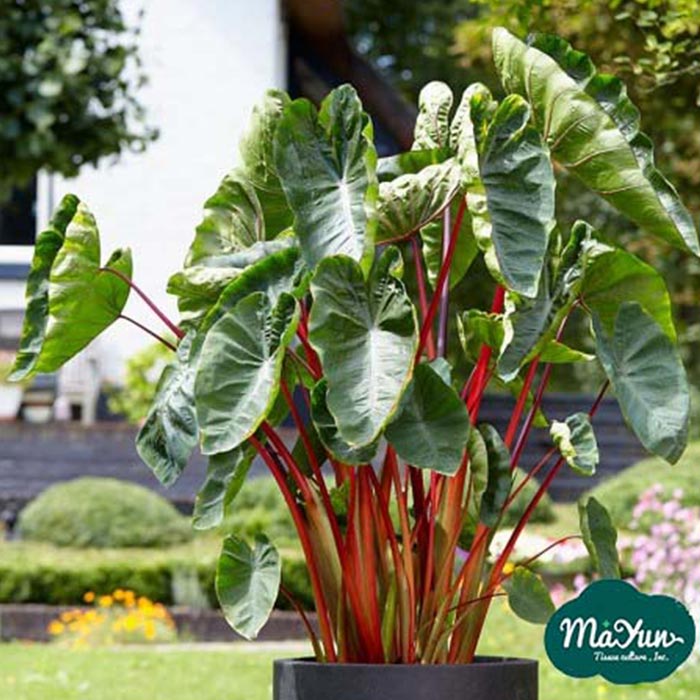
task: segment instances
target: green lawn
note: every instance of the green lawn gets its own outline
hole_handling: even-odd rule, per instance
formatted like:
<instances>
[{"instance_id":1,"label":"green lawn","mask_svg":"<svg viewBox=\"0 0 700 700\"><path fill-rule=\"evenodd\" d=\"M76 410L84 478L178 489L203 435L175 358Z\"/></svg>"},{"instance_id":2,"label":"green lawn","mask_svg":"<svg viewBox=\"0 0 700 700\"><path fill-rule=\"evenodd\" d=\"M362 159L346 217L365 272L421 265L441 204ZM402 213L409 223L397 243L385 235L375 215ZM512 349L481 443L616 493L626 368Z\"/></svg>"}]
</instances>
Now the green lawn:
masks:
<instances>
[{"instance_id":1,"label":"green lawn","mask_svg":"<svg viewBox=\"0 0 700 700\"><path fill-rule=\"evenodd\" d=\"M0 700L161 700L269 700L271 693L271 663L273 658L294 653L289 648L260 650L252 645L232 645L227 648L207 649L196 645L191 649L151 649L72 651L51 646L11 644L0 647ZM663 683L638 687L616 687L599 679L575 680L561 675L545 660L542 639L543 629L518 621L499 600L488 625L481 653L538 656L541 661L540 674L541 700L688 700L697 699L700 688L700 665L688 665Z\"/></svg>"}]
</instances>

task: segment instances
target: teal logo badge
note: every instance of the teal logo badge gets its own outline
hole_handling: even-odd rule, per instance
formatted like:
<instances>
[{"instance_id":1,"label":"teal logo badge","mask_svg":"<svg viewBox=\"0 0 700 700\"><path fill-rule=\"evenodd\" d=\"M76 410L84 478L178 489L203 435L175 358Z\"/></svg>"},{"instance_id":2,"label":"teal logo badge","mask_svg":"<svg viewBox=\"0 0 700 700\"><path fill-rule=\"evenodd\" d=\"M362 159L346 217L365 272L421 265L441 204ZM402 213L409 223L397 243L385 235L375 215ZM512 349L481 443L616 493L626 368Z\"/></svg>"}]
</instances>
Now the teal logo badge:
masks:
<instances>
[{"instance_id":1,"label":"teal logo badge","mask_svg":"<svg viewBox=\"0 0 700 700\"><path fill-rule=\"evenodd\" d=\"M598 675L615 684L630 684L659 681L674 672L689 656L694 646L696 633L694 621L685 607L676 599L663 595L649 595L642 593L624 581L607 579L593 582L575 599L565 604L550 619L545 630L545 645L548 656L554 665L566 675L581 678Z\"/></svg>"}]
</instances>

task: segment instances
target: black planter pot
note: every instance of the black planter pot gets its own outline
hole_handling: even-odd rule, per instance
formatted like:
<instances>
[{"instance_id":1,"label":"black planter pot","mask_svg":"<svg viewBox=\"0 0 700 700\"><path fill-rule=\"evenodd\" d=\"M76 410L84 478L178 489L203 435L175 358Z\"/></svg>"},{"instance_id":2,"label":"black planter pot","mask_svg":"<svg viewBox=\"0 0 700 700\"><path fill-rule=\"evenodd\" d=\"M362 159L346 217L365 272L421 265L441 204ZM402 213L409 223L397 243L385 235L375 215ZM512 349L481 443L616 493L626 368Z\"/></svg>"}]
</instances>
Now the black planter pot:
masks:
<instances>
[{"instance_id":1,"label":"black planter pot","mask_svg":"<svg viewBox=\"0 0 700 700\"><path fill-rule=\"evenodd\" d=\"M283 659L274 662L274 700L538 700L538 678L537 661L496 657L477 657L474 663L467 665L395 665L361 664L325 664L303 659Z\"/></svg>"}]
</instances>

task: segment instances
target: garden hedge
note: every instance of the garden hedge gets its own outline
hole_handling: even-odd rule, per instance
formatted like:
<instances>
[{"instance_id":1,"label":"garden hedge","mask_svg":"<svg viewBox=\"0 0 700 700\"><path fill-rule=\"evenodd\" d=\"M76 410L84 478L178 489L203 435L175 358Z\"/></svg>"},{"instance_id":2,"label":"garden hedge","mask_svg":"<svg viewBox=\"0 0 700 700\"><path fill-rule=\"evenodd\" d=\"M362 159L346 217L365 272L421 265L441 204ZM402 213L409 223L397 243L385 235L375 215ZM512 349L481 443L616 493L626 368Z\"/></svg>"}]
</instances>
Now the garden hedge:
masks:
<instances>
[{"instance_id":1,"label":"garden hedge","mask_svg":"<svg viewBox=\"0 0 700 700\"><path fill-rule=\"evenodd\" d=\"M79 605L87 591L104 594L120 588L133 590L137 594L168 605L202 605L217 606L214 590L214 578L219 545L211 539L182 546L161 550L136 549L120 550L103 549L99 550L62 548L27 542L8 542L0 544L0 603L36 603L60 605ZM294 551L284 551L281 577L285 585L304 607L311 608L313 604L306 566L300 554ZM281 597L277 602L277 608L286 609L290 607L287 600Z\"/></svg>"}]
</instances>

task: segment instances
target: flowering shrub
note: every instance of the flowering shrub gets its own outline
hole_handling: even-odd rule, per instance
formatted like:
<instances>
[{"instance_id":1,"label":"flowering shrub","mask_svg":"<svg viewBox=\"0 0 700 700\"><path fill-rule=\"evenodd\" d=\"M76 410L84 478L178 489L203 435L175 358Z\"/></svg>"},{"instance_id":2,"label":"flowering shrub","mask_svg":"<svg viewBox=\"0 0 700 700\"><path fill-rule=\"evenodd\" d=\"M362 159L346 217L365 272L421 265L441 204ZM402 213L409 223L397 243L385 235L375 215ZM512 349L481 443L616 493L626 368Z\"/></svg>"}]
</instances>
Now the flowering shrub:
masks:
<instances>
[{"instance_id":1,"label":"flowering shrub","mask_svg":"<svg viewBox=\"0 0 700 700\"><path fill-rule=\"evenodd\" d=\"M670 498L664 498L664 488L662 484L655 484L641 494L633 510L632 519L627 527L632 533L621 537L619 541L624 567L634 573L627 580L641 590L648 593L670 595L680 600L696 619L700 614L700 506L683 506L684 494L682 489L675 489ZM571 588L558 583L550 591L557 607L578 594L591 582L591 577L580 572L573 578ZM575 556L579 544L574 541L557 547L552 552L568 547L568 553Z\"/></svg>"},{"instance_id":2,"label":"flowering shrub","mask_svg":"<svg viewBox=\"0 0 700 700\"><path fill-rule=\"evenodd\" d=\"M657 484L643 493L634 509L630 529L637 534L628 541L629 562L634 571L633 582L641 589L657 594L667 594L679 598L696 617L700 611L700 508L682 506L683 493L681 489L676 489L670 499L663 500L663 487Z\"/></svg>"},{"instance_id":3,"label":"flowering shrub","mask_svg":"<svg viewBox=\"0 0 700 700\"><path fill-rule=\"evenodd\" d=\"M110 595L97 596L94 592L87 592L84 597L85 602L94 605L89 609L77 609L64 612L49 624L48 632L57 642L76 648L118 644L162 642L171 642L177 638L174 621L164 606L144 597L136 597L133 591L117 589Z\"/></svg>"}]
</instances>

